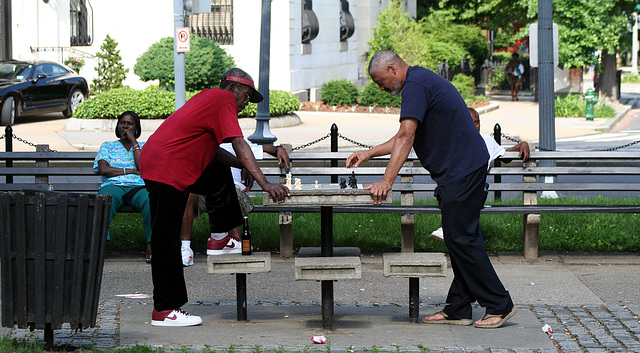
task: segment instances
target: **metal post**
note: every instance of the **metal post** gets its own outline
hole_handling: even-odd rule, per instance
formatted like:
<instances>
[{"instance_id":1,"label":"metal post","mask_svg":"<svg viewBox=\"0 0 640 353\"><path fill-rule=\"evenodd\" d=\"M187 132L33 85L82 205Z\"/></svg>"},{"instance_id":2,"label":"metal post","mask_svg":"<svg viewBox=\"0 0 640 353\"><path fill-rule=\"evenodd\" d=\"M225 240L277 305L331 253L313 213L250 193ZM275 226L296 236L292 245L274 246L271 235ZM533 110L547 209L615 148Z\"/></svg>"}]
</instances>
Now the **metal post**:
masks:
<instances>
[{"instance_id":1,"label":"metal post","mask_svg":"<svg viewBox=\"0 0 640 353\"><path fill-rule=\"evenodd\" d=\"M236 285L237 307L237 321L247 321L247 300L246 273L236 273Z\"/></svg>"},{"instance_id":2,"label":"metal post","mask_svg":"<svg viewBox=\"0 0 640 353\"><path fill-rule=\"evenodd\" d=\"M494 127L494 140L498 143L496 144L501 145L501 139L502 135L501 131L501 127L497 122ZM494 200L500 200L501 198L501 191L494 191ZM501 175L494 175L494 183L500 183L501 181ZM500 167L502 162L498 159L497 158L494 162L494 166L496 167Z\"/></svg>"},{"instance_id":3,"label":"metal post","mask_svg":"<svg viewBox=\"0 0 640 353\"><path fill-rule=\"evenodd\" d=\"M321 206L321 257L333 257L333 206ZM323 329L328 330L333 330L334 300L334 284L332 280L322 280L321 283L322 317L323 325Z\"/></svg>"},{"instance_id":4,"label":"metal post","mask_svg":"<svg viewBox=\"0 0 640 353\"><path fill-rule=\"evenodd\" d=\"M409 317L411 323L418 323L420 301L419 294L419 277L409 277Z\"/></svg>"},{"instance_id":5,"label":"metal post","mask_svg":"<svg viewBox=\"0 0 640 353\"><path fill-rule=\"evenodd\" d=\"M278 140L271 132L269 126L270 117L269 112L269 86L270 64L270 40L271 18L271 0L262 0L261 34L259 70L259 85L258 89L264 98L264 100L258 104L256 116L256 127L255 132L247 138L252 142L259 144L270 144Z\"/></svg>"},{"instance_id":6,"label":"metal post","mask_svg":"<svg viewBox=\"0 0 640 353\"><path fill-rule=\"evenodd\" d=\"M333 123L330 130L331 148L331 152L337 152L338 150L338 129L337 124ZM338 175L332 174L331 177L331 183L336 184L334 183L338 183ZM335 158L331 160L331 165L332 167L336 167L338 166L338 162Z\"/></svg>"},{"instance_id":7,"label":"metal post","mask_svg":"<svg viewBox=\"0 0 640 353\"><path fill-rule=\"evenodd\" d=\"M548 151L556 151L555 130L554 74L553 31L553 23L552 0L539 0L538 5L539 22L538 29L538 40L539 46L538 57L539 77L538 81L539 93L539 145L541 150ZM540 166L549 167L556 167L556 160L540 160ZM554 177L552 176L545 176L545 182L554 183Z\"/></svg>"},{"instance_id":8,"label":"metal post","mask_svg":"<svg viewBox=\"0 0 640 353\"><path fill-rule=\"evenodd\" d=\"M12 127L11 125L7 125L5 129L5 151L8 152L13 152L13 132ZM8 174L5 178L7 184L13 183L13 176ZM6 159L6 167L12 167L14 162L10 159Z\"/></svg>"},{"instance_id":9,"label":"metal post","mask_svg":"<svg viewBox=\"0 0 640 353\"><path fill-rule=\"evenodd\" d=\"M186 100L185 75L185 53L177 51L177 39L176 37L178 28L184 27L184 5L183 0L174 0L174 74L175 84L174 88L175 98L175 109L177 110L185 104Z\"/></svg>"}]
</instances>

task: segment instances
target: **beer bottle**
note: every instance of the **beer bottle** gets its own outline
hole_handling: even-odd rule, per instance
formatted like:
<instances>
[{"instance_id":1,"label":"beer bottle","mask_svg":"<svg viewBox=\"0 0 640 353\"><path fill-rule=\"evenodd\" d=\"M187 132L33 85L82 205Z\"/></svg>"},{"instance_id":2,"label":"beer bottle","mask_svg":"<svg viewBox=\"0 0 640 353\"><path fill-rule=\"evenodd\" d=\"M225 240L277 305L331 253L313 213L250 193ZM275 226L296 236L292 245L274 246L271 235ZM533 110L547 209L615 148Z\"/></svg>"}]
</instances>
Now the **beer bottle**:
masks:
<instances>
[{"instance_id":1,"label":"beer bottle","mask_svg":"<svg viewBox=\"0 0 640 353\"><path fill-rule=\"evenodd\" d=\"M244 229L241 237L242 245L242 255L251 255L251 234L249 229L248 218L249 217L245 217L244 220Z\"/></svg>"}]
</instances>

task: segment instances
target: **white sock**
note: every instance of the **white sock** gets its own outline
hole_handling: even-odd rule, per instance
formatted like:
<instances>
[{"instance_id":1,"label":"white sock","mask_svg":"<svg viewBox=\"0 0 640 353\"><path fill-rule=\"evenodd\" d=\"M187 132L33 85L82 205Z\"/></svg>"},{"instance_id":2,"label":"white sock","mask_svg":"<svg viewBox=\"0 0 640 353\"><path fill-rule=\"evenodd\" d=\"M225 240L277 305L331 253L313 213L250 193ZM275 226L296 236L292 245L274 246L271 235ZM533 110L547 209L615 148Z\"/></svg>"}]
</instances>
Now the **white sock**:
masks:
<instances>
[{"instance_id":1,"label":"white sock","mask_svg":"<svg viewBox=\"0 0 640 353\"><path fill-rule=\"evenodd\" d=\"M190 248L190 245L191 241L189 240L182 240L181 243L182 244L181 247L184 248Z\"/></svg>"},{"instance_id":2,"label":"white sock","mask_svg":"<svg viewBox=\"0 0 640 353\"><path fill-rule=\"evenodd\" d=\"M210 237L214 239L215 240L220 240L225 238L225 237L229 234L225 232L221 233L211 233Z\"/></svg>"}]
</instances>

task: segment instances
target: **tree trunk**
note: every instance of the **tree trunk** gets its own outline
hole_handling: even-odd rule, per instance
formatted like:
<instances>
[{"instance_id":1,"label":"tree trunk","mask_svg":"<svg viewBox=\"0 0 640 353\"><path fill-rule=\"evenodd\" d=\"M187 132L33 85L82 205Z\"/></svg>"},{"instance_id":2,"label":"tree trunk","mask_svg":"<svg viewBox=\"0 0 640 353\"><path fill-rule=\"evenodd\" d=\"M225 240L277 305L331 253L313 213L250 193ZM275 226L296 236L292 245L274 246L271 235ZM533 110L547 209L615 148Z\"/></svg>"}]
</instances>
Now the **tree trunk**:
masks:
<instances>
[{"instance_id":1,"label":"tree trunk","mask_svg":"<svg viewBox=\"0 0 640 353\"><path fill-rule=\"evenodd\" d=\"M600 79L599 84L600 92L610 99L617 99L618 91L617 79L616 74L617 70L616 53L610 54L607 50L603 50L601 59L602 61L602 71L600 75Z\"/></svg>"}]
</instances>

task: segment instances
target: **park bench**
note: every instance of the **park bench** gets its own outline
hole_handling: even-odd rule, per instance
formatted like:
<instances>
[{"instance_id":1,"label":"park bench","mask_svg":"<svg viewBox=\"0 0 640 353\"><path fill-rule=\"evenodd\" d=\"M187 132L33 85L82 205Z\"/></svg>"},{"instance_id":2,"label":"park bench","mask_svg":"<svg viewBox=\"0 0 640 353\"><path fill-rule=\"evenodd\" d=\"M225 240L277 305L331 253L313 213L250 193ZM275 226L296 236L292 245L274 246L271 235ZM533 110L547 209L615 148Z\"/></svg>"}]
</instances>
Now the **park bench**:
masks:
<instances>
[{"instance_id":1,"label":"park bench","mask_svg":"<svg viewBox=\"0 0 640 353\"><path fill-rule=\"evenodd\" d=\"M514 159L511 163L489 169L490 199L497 193L514 194L524 200L522 205L493 205L482 210L482 214L523 214L523 253L526 259L535 259L538 255L538 227L541 214L562 213L640 213L640 205L538 205L538 194L542 192L554 192L562 194L603 193L618 193L625 196L640 194L640 152L628 151L580 151L573 152L551 151L532 151L529 161L524 166L517 159L517 152L507 152L503 158ZM92 168L96 152L49 152L46 145L40 145L36 152L0 152L0 191L27 189L46 190L50 182L56 191L96 193L101 178ZM400 204L377 206L373 205L334 207L334 213L394 213L400 215L401 252L412 252L414 247L414 214L439 214L441 210L435 205L414 205L415 199L432 197L435 185L412 153L401 169L398 177L393 185L394 199L400 200ZM330 183L340 177L348 178L354 170L360 184L379 180L384 173L388 158L375 158L355 170L344 168L345 160L352 152L295 151L290 153L292 164L291 172L293 176L302 178L305 185L317 180L321 183ZM281 256L293 256L293 212L320 212L320 207L306 206L270 206L256 205L253 212L268 212L279 213ZM284 181L284 172L274 157L265 155L265 159L259 162L264 174L273 182ZM556 161L556 166L539 165L541 161ZM551 177L558 178L554 183L540 182ZM502 176L502 183L493 182L496 176Z\"/></svg>"}]
</instances>

